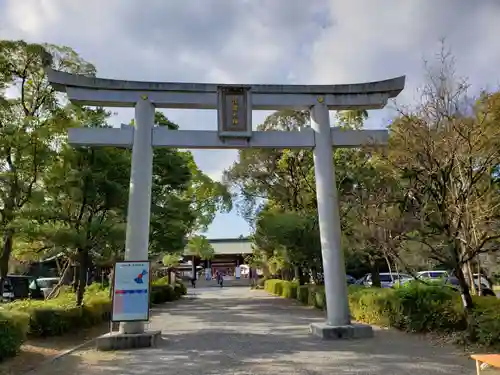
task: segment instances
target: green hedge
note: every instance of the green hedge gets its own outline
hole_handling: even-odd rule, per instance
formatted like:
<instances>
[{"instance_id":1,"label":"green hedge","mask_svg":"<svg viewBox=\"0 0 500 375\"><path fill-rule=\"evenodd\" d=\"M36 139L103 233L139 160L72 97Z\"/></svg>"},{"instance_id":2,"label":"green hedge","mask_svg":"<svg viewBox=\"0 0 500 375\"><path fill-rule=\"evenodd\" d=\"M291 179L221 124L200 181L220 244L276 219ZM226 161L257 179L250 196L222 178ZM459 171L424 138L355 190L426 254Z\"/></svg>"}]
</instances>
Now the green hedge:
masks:
<instances>
[{"instance_id":1,"label":"green hedge","mask_svg":"<svg viewBox=\"0 0 500 375\"><path fill-rule=\"evenodd\" d=\"M21 312L7 311L0 311L0 361L6 358L13 356L18 352L20 347L25 340L29 329L29 315Z\"/></svg>"},{"instance_id":2,"label":"green hedge","mask_svg":"<svg viewBox=\"0 0 500 375\"><path fill-rule=\"evenodd\" d=\"M92 284L87 288L84 298L84 305L79 307L75 306L75 295L68 290L63 290L58 298L46 301L32 300L17 301L1 305L0 316L0 361L5 358L16 354L27 336L36 337L44 337L61 335L68 332L97 325L110 320L112 305L109 296L109 289L103 287L99 284ZM159 279L152 283L150 300L153 305L175 300L186 294L186 286L178 281L174 286L168 285L167 280Z\"/></svg>"},{"instance_id":3,"label":"green hedge","mask_svg":"<svg viewBox=\"0 0 500 375\"><path fill-rule=\"evenodd\" d=\"M168 284L168 280L164 277L153 282L151 288L151 296L150 301L152 305L157 304L163 303L176 300L180 298L187 293L187 288L182 282L178 281L175 282L174 286Z\"/></svg>"},{"instance_id":4,"label":"green hedge","mask_svg":"<svg viewBox=\"0 0 500 375\"><path fill-rule=\"evenodd\" d=\"M111 313L111 302L109 298L109 291L105 289L101 289L97 286L91 285L85 293L83 306L75 306L75 298L74 294L68 291L62 291L59 297L54 299L45 301L35 300L23 300L5 304L4 308L14 312L22 312L28 314L29 320L28 336L37 337L57 336L75 330L92 326L109 320Z\"/></svg>"},{"instance_id":5,"label":"green hedge","mask_svg":"<svg viewBox=\"0 0 500 375\"><path fill-rule=\"evenodd\" d=\"M474 297L475 306L472 315L472 329L467 330L466 319L463 311L461 299L458 293L451 289L440 286L428 286L416 282L412 282L403 287L392 289L368 288L357 286L349 286L349 303L352 319L381 326L389 326L412 332L462 332L463 336L482 345L490 346L499 345L500 341L500 300L494 297ZM295 282L274 279L265 281L265 290L270 293L288 298L294 298L306 305L313 306L320 309L326 309L324 286L306 285L300 286Z\"/></svg>"}]
</instances>

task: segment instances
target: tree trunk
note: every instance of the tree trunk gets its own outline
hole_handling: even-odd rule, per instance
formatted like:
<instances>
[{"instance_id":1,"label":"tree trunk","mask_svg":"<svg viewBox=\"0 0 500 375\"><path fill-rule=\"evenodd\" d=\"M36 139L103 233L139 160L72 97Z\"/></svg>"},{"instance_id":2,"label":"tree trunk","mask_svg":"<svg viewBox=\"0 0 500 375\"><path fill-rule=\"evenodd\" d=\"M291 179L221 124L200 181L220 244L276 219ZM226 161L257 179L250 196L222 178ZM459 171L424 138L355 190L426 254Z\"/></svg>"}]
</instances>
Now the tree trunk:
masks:
<instances>
[{"instance_id":1,"label":"tree trunk","mask_svg":"<svg viewBox=\"0 0 500 375\"><path fill-rule=\"evenodd\" d=\"M298 267L297 269L298 273L298 277L297 279L299 283L299 285L303 285L307 283L307 276L305 271L302 267Z\"/></svg>"},{"instance_id":2,"label":"tree trunk","mask_svg":"<svg viewBox=\"0 0 500 375\"><path fill-rule=\"evenodd\" d=\"M455 274L459 284L460 290L465 311L468 312L472 309L473 305L473 302L468 283L464 274L461 267L457 267Z\"/></svg>"},{"instance_id":3,"label":"tree trunk","mask_svg":"<svg viewBox=\"0 0 500 375\"><path fill-rule=\"evenodd\" d=\"M83 302L84 294L87 282L87 276L89 264L88 248L78 250L79 259L79 263L78 270L79 268L78 277L78 282L76 294L76 306L82 306Z\"/></svg>"},{"instance_id":4,"label":"tree trunk","mask_svg":"<svg viewBox=\"0 0 500 375\"><path fill-rule=\"evenodd\" d=\"M480 258L481 257L477 256L477 261L478 279L478 284L477 291L479 296L483 295L482 294L482 284L481 280L482 274L480 263Z\"/></svg>"},{"instance_id":5,"label":"tree trunk","mask_svg":"<svg viewBox=\"0 0 500 375\"><path fill-rule=\"evenodd\" d=\"M3 297L4 285L8 274L9 262L12 251L13 245L13 237L14 233L12 229L7 229L4 234L2 255L1 253L0 258L0 299L4 298Z\"/></svg>"},{"instance_id":6,"label":"tree trunk","mask_svg":"<svg viewBox=\"0 0 500 375\"><path fill-rule=\"evenodd\" d=\"M389 259L385 253L384 251L384 258L388 267L389 272L391 276L392 281L394 282L393 276L394 277L391 264Z\"/></svg>"},{"instance_id":7,"label":"tree trunk","mask_svg":"<svg viewBox=\"0 0 500 375\"><path fill-rule=\"evenodd\" d=\"M62 271L60 262L57 256L55 259L55 260L57 271L57 276L60 277L62 276Z\"/></svg>"},{"instance_id":8,"label":"tree trunk","mask_svg":"<svg viewBox=\"0 0 500 375\"><path fill-rule=\"evenodd\" d=\"M399 286L403 285L401 283L400 274L397 262L398 261L394 260L394 266L398 280L397 278L397 285Z\"/></svg>"},{"instance_id":9,"label":"tree trunk","mask_svg":"<svg viewBox=\"0 0 500 375\"><path fill-rule=\"evenodd\" d=\"M372 280L372 286L375 287L381 287L380 275L379 262L377 259L375 260L371 260L370 264L371 268Z\"/></svg>"},{"instance_id":10,"label":"tree trunk","mask_svg":"<svg viewBox=\"0 0 500 375\"><path fill-rule=\"evenodd\" d=\"M468 277L468 281L469 287L472 292L472 294L477 294L475 281L471 265L471 261L467 261L465 265L466 269L466 274Z\"/></svg>"},{"instance_id":11,"label":"tree trunk","mask_svg":"<svg viewBox=\"0 0 500 375\"><path fill-rule=\"evenodd\" d=\"M457 267L455 275L457 278L460 288L466 321L469 340L474 341L476 340L476 333L474 329L474 324L472 311L473 307L473 302L469 287L466 281L466 279L461 267Z\"/></svg>"},{"instance_id":12,"label":"tree trunk","mask_svg":"<svg viewBox=\"0 0 500 375\"><path fill-rule=\"evenodd\" d=\"M312 278L315 284L318 284L319 283L319 279L317 270L316 268L312 268L311 271Z\"/></svg>"},{"instance_id":13,"label":"tree trunk","mask_svg":"<svg viewBox=\"0 0 500 375\"><path fill-rule=\"evenodd\" d=\"M294 271L293 267L286 267L283 271L284 275L284 279L288 281L292 281L293 280L293 276L295 273L295 269Z\"/></svg>"},{"instance_id":14,"label":"tree trunk","mask_svg":"<svg viewBox=\"0 0 500 375\"><path fill-rule=\"evenodd\" d=\"M46 299L50 299L56 297L59 293L60 288L68 282L69 275L71 270L71 260L68 260L67 264L63 270L58 283L50 292Z\"/></svg>"},{"instance_id":15,"label":"tree trunk","mask_svg":"<svg viewBox=\"0 0 500 375\"><path fill-rule=\"evenodd\" d=\"M300 278L300 268L298 266L294 266L294 278L295 280L299 280Z\"/></svg>"},{"instance_id":16,"label":"tree trunk","mask_svg":"<svg viewBox=\"0 0 500 375\"><path fill-rule=\"evenodd\" d=\"M111 298L113 297L114 287L114 272L115 268L113 267L110 272L109 277L109 282L110 286L109 291L109 297Z\"/></svg>"},{"instance_id":17,"label":"tree trunk","mask_svg":"<svg viewBox=\"0 0 500 375\"><path fill-rule=\"evenodd\" d=\"M197 279L196 272L196 261L195 256L192 256L192 277L195 281Z\"/></svg>"},{"instance_id":18,"label":"tree trunk","mask_svg":"<svg viewBox=\"0 0 500 375\"><path fill-rule=\"evenodd\" d=\"M262 271L265 279L268 279L270 275L270 272L269 267L267 263L267 259L266 257L266 261L261 264ZM255 268L257 268L256 266Z\"/></svg>"},{"instance_id":19,"label":"tree trunk","mask_svg":"<svg viewBox=\"0 0 500 375\"><path fill-rule=\"evenodd\" d=\"M73 268L73 273L72 290L75 294L77 292L79 279L80 269L79 265L75 265Z\"/></svg>"}]
</instances>

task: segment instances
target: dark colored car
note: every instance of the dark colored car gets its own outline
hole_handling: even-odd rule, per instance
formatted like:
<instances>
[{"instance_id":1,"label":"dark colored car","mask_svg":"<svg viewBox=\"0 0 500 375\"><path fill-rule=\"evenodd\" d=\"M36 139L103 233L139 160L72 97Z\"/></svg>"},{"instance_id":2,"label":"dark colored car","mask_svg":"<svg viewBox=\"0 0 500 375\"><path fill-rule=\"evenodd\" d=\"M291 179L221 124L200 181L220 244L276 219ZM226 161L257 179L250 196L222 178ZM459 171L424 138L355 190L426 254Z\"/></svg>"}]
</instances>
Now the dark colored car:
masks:
<instances>
[{"instance_id":1,"label":"dark colored car","mask_svg":"<svg viewBox=\"0 0 500 375\"><path fill-rule=\"evenodd\" d=\"M11 301L19 299L25 299L30 297L30 284L34 278L32 276L20 275L7 275L4 286L3 297L2 295L4 301Z\"/></svg>"},{"instance_id":2,"label":"dark colored car","mask_svg":"<svg viewBox=\"0 0 500 375\"><path fill-rule=\"evenodd\" d=\"M352 285L356 284L356 280L357 281L354 277L350 275L346 275L347 283L348 285Z\"/></svg>"},{"instance_id":3,"label":"dark colored car","mask_svg":"<svg viewBox=\"0 0 500 375\"><path fill-rule=\"evenodd\" d=\"M481 292L483 296L496 296L495 292L486 285L483 283L481 283ZM446 279L446 285L448 285L455 289L459 289L459 285L457 277L451 276ZM475 282L475 286L477 290L479 286L479 284L476 279Z\"/></svg>"}]
</instances>

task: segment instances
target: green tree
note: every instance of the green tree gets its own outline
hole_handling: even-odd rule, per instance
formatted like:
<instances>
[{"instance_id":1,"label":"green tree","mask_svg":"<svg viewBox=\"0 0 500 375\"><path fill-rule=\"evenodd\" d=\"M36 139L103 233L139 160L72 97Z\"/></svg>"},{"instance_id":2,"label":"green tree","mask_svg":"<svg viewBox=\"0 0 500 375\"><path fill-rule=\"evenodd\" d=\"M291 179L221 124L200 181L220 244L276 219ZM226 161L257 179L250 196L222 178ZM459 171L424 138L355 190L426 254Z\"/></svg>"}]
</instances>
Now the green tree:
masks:
<instances>
[{"instance_id":1,"label":"green tree","mask_svg":"<svg viewBox=\"0 0 500 375\"><path fill-rule=\"evenodd\" d=\"M366 264L370 266L374 286L380 286L379 277L379 272L382 267L392 272L402 260L399 252L402 239L401 232L411 229L404 213L400 210L401 190L399 177L392 167L381 154L375 151L368 153L363 150L352 150L350 154L350 165L352 176L351 187L350 191L344 191L343 204L349 206L343 225L344 232L343 236L345 245L349 248L349 254L358 257ZM408 264L404 264L405 270Z\"/></svg>"},{"instance_id":2,"label":"green tree","mask_svg":"<svg viewBox=\"0 0 500 375\"><path fill-rule=\"evenodd\" d=\"M210 243L208 239L203 235L195 235L190 238L188 242L186 250L188 254L205 260L212 259L215 253L215 251L213 247Z\"/></svg>"},{"instance_id":3,"label":"green tree","mask_svg":"<svg viewBox=\"0 0 500 375\"><path fill-rule=\"evenodd\" d=\"M186 244L186 237L194 232L206 230L213 220L218 211L227 212L232 209L232 199L225 186L218 182L213 181L198 168L191 153L174 149L162 148L154 149L153 170L152 205L151 214L150 254L156 256L168 252L182 252ZM171 122L163 113L156 111L155 116L155 123L160 126L164 126L172 130L178 129L178 125Z\"/></svg>"},{"instance_id":4,"label":"green tree","mask_svg":"<svg viewBox=\"0 0 500 375\"><path fill-rule=\"evenodd\" d=\"M162 262L164 266L169 268L173 268L179 265L180 263L180 261L181 255L177 253L168 253L164 255L162 259Z\"/></svg>"},{"instance_id":5,"label":"green tree","mask_svg":"<svg viewBox=\"0 0 500 375\"><path fill-rule=\"evenodd\" d=\"M316 204L312 152L308 150L245 149L239 151L238 160L229 169L224 172L224 181L241 195L238 204L239 210L248 221L253 222L259 210L263 208L266 201L275 206L287 210L301 210L314 209ZM296 111L288 110L277 112L267 117L263 124L258 126L259 130L271 130L296 131L308 125L309 115L307 111Z\"/></svg>"},{"instance_id":6,"label":"green tree","mask_svg":"<svg viewBox=\"0 0 500 375\"><path fill-rule=\"evenodd\" d=\"M337 123L336 125L342 128L359 130L362 129L364 121L368 118L368 112L365 110L345 110L337 112L336 117Z\"/></svg>"},{"instance_id":7,"label":"green tree","mask_svg":"<svg viewBox=\"0 0 500 375\"><path fill-rule=\"evenodd\" d=\"M191 180L191 172L189 168L189 155L171 148L155 148L153 158L152 197L150 227L150 241L149 252L150 256L157 257L167 252L174 252L181 251L185 245L185 237L191 231L195 218L190 209L190 201L183 196L188 188ZM163 113L155 111L155 123L159 126L166 127L171 130L178 130L178 125L170 121ZM134 119L129 123L134 126Z\"/></svg>"},{"instance_id":8,"label":"green tree","mask_svg":"<svg viewBox=\"0 0 500 375\"><path fill-rule=\"evenodd\" d=\"M423 100L416 107L402 109L400 117L396 119L391 127L390 160L399 173L403 181L405 201L405 209L420 225L408 235L409 240L420 242L424 246L421 255L437 261L453 271L458 279L466 310L472 309L473 304L466 275L468 263L480 254L498 250L500 197L493 173L500 164L500 94L484 94L473 103L466 96L468 85L454 76L453 58L444 48L436 65L429 65L427 71L427 82L423 90Z\"/></svg>"},{"instance_id":9,"label":"green tree","mask_svg":"<svg viewBox=\"0 0 500 375\"><path fill-rule=\"evenodd\" d=\"M225 213L232 211L232 197L225 185L220 182L213 180L199 169L194 160L190 152L185 152L184 155L188 161L188 165L191 172L191 178L189 186L183 195L185 199L190 201L190 209L195 218L191 232L193 233L206 231L218 212Z\"/></svg>"},{"instance_id":10,"label":"green tree","mask_svg":"<svg viewBox=\"0 0 500 375\"><path fill-rule=\"evenodd\" d=\"M4 279L8 271L8 267L13 248L13 242L18 226L17 221L27 203L43 189L41 182L44 172L51 164L59 143L60 138L67 125L68 116L64 108L59 105L57 96L48 83L43 68L48 65L60 70L92 76L95 72L94 67L83 60L70 48L51 45L30 44L23 41L10 41L2 40L0 44L0 218L0 229L3 233L3 241L0 256L0 292L2 291ZM6 98L4 88L16 93L14 97Z\"/></svg>"},{"instance_id":11,"label":"green tree","mask_svg":"<svg viewBox=\"0 0 500 375\"><path fill-rule=\"evenodd\" d=\"M54 248L66 253L68 257L74 259L79 264L75 286L77 297L77 305L82 305L88 271L94 260L115 260L120 257L124 245L125 231L125 216L130 170L130 155L128 151L114 148L74 148L66 144L61 147L57 158L48 169L44 180L45 194L43 202L36 202L33 213L37 221L36 238L42 239L45 245L50 244ZM101 110L78 109L84 118L83 125L105 127L108 114Z\"/></svg>"},{"instance_id":12,"label":"green tree","mask_svg":"<svg viewBox=\"0 0 500 375\"><path fill-rule=\"evenodd\" d=\"M321 282L322 267L321 256L321 249L317 216L315 213L310 213L291 211L283 211L275 209L261 211L258 216L255 233L253 237L255 244L261 251L265 251L265 255L268 260L273 260L275 265L280 265L285 278L290 278L294 277L302 283L306 281L303 272L304 270L311 274L316 282ZM294 274L288 273L288 269L294 269ZM275 271L279 270L274 267Z\"/></svg>"},{"instance_id":13,"label":"green tree","mask_svg":"<svg viewBox=\"0 0 500 375\"><path fill-rule=\"evenodd\" d=\"M194 278L196 278L196 258L200 258L202 260L209 260L213 258L215 254L215 250L206 237L202 235L195 235L190 238L187 245L185 254L192 257L192 273Z\"/></svg>"},{"instance_id":14,"label":"green tree","mask_svg":"<svg viewBox=\"0 0 500 375\"><path fill-rule=\"evenodd\" d=\"M311 150L300 150L247 149L239 151L239 159L224 174L226 183L234 189L240 191L239 207L246 218L255 226L256 232L254 238L260 256L269 260L282 256L284 260L278 264L294 267L294 273L290 270L282 270L285 274L299 276L305 273L312 273L318 276L321 272L320 260L318 256L319 246L314 249L309 248L319 243L319 232L317 226L317 209L313 157ZM337 149L334 154L334 161L336 165L336 178L341 200L339 209L343 220L351 208L350 195L356 179L356 171L361 168L353 168L353 158L366 153L366 151ZM308 125L310 114L306 111L287 111L278 111L267 117L263 124L259 126L260 130L296 131ZM365 111L342 111L337 117L339 126L343 128L360 128L367 115ZM306 262L303 258L307 256L311 257ZM343 227L347 221L342 220Z\"/></svg>"},{"instance_id":15,"label":"green tree","mask_svg":"<svg viewBox=\"0 0 500 375\"><path fill-rule=\"evenodd\" d=\"M184 154L172 149L160 149L154 151L153 166L152 203L151 209L150 234L150 247L149 251L150 255L159 255L167 252L181 251L185 245L185 238L190 231L194 224L195 216L190 208L190 201L183 197L189 185L191 177L188 162L189 161Z\"/></svg>"}]
</instances>

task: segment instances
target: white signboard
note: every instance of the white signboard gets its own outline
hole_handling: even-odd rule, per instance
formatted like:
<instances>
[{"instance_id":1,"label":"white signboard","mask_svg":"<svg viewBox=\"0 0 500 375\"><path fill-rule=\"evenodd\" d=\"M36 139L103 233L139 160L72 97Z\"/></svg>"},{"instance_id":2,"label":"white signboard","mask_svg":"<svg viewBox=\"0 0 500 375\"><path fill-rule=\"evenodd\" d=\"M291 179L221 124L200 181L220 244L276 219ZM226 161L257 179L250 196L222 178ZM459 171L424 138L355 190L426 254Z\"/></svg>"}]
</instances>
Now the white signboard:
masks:
<instances>
[{"instance_id":1,"label":"white signboard","mask_svg":"<svg viewBox=\"0 0 500 375\"><path fill-rule=\"evenodd\" d=\"M115 263L113 286L112 321L122 322L133 321L149 321L150 285L150 263L147 261L124 261Z\"/></svg>"}]
</instances>

